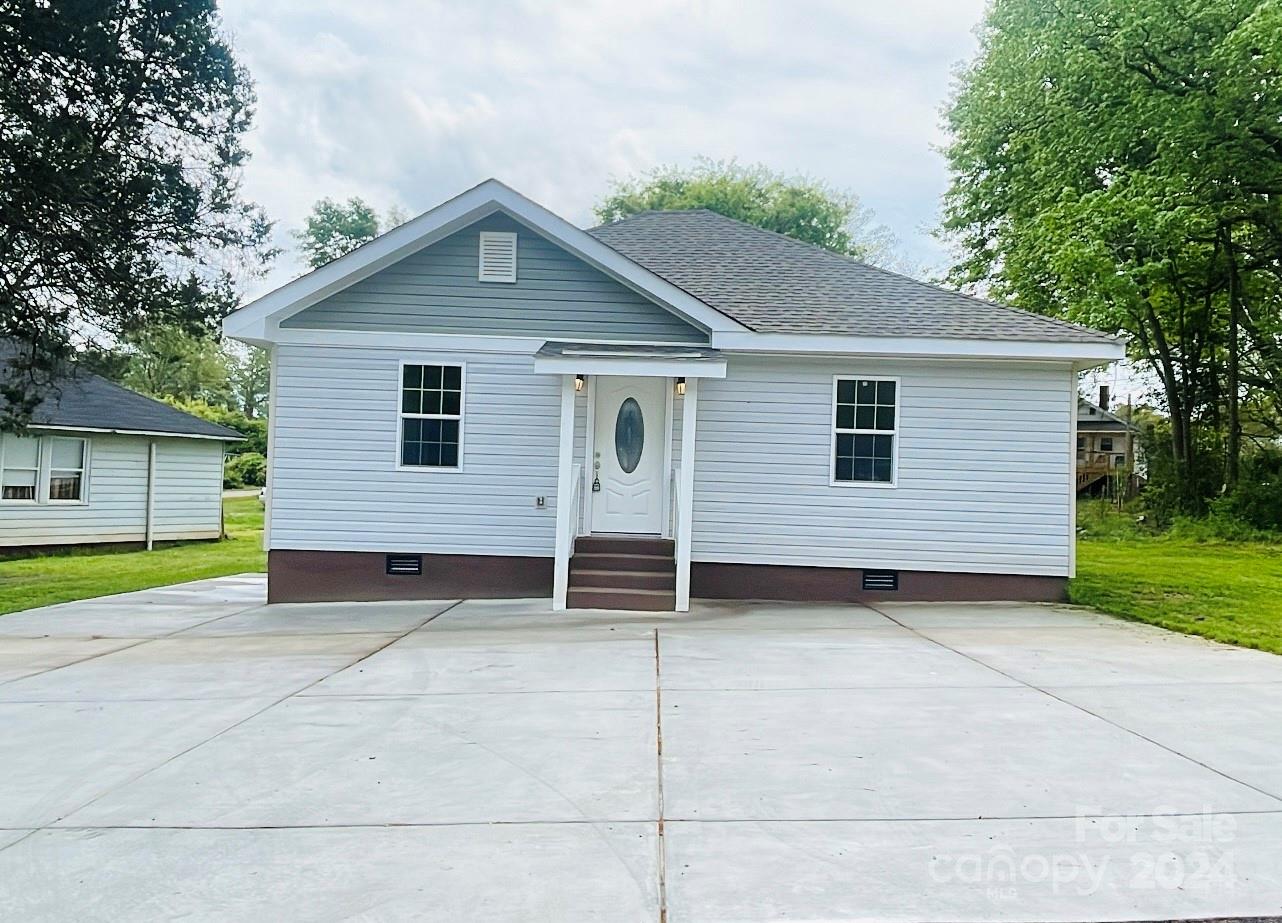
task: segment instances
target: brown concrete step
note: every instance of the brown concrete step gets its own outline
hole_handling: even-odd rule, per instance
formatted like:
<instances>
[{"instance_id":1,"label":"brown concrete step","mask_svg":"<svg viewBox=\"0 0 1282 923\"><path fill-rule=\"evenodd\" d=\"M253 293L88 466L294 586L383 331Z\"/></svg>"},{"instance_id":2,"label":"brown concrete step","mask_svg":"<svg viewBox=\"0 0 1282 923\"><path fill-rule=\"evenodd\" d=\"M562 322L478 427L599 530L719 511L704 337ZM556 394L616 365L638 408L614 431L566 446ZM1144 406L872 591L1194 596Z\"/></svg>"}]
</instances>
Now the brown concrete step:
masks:
<instances>
[{"instance_id":1,"label":"brown concrete step","mask_svg":"<svg viewBox=\"0 0 1282 923\"><path fill-rule=\"evenodd\" d=\"M659 573L675 572L675 560L671 557L658 555L589 552L585 553L575 552L570 563L571 571L584 570L641 571Z\"/></svg>"},{"instance_id":2,"label":"brown concrete step","mask_svg":"<svg viewBox=\"0 0 1282 923\"><path fill-rule=\"evenodd\" d=\"M598 588L573 588L568 591L567 604L568 608L583 608L654 611L673 611L675 607L675 592L663 590Z\"/></svg>"},{"instance_id":3,"label":"brown concrete step","mask_svg":"<svg viewBox=\"0 0 1282 923\"><path fill-rule=\"evenodd\" d=\"M570 572L570 588L598 588L675 590L675 571L659 572L578 569Z\"/></svg>"},{"instance_id":4,"label":"brown concrete step","mask_svg":"<svg viewBox=\"0 0 1282 923\"><path fill-rule=\"evenodd\" d=\"M651 555L673 557L675 553L675 544L673 540L653 537L592 535L576 537L574 548L575 553L617 553Z\"/></svg>"}]
</instances>

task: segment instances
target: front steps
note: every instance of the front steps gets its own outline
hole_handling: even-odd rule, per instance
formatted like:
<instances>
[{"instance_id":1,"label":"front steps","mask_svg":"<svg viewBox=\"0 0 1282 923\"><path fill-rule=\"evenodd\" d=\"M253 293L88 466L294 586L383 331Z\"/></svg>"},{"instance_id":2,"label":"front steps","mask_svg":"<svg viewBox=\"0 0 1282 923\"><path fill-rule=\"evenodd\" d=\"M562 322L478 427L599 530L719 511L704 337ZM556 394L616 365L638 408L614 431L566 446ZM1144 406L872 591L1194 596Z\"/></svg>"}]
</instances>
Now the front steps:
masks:
<instances>
[{"instance_id":1,"label":"front steps","mask_svg":"<svg viewBox=\"0 0 1282 923\"><path fill-rule=\"evenodd\" d=\"M570 566L567 606L571 608L587 608L662 611L675 610L675 563L674 542L669 539L627 536L581 536L576 539Z\"/></svg>"}]
</instances>

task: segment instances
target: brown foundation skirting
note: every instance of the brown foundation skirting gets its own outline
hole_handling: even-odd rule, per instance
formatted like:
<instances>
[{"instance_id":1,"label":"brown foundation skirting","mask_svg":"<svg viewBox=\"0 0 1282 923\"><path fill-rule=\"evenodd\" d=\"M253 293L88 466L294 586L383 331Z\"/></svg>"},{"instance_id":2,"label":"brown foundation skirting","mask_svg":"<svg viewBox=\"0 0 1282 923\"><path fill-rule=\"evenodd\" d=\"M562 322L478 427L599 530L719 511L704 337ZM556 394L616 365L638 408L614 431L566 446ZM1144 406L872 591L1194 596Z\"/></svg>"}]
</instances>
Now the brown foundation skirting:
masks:
<instances>
[{"instance_id":1,"label":"brown foundation skirting","mask_svg":"<svg viewBox=\"0 0 1282 923\"><path fill-rule=\"evenodd\" d=\"M422 574L412 575L388 575L386 553L284 550L270 550L268 558L268 602L367 601L429 599L546 597L552 593L554 559L532 557L422 554Z\"/></svg>"},{"instance_id":2,"label":"brown foundation skirting","mask_svg":"<svg viewBox=\"0 0 1282 923\"><path fill-rule=\"evenodd\" d=\"M691 562L691 596L697 598L726 599L756 599L790 601L868 602L877 601L1014 601L1059 602L1066 599L1067 578L1051 576L938 572L900 570L898 591L866 591L862 589L862 569L843 568Z\"/></svg>"}]
</instances>

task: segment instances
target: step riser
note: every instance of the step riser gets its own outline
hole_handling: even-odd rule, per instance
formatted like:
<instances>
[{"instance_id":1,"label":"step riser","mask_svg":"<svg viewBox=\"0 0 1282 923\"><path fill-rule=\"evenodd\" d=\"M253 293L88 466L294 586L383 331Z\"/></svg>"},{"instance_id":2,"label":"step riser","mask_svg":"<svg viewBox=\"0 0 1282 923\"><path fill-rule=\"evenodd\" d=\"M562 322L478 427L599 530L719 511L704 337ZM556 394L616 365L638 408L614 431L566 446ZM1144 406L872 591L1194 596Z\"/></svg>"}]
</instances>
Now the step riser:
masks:
<instances>
[{"instance_id":1,"label":"step riser","mask_svg":"<svg viewBox=\"0 0 1282 923\"><path fill-rule=\"evenodd\" d=\"M575 553L614 553L656 555L670 557L675 556L674 542L669 539L593 536L581 536L575 539L574 549Z\"/></svg>"},{"instance_id":2,"label":"step riser","mask_svg":"<svg viewBox=\"0 0 1282 923\"><path fill-rule=\"evenodd\" d=\"M570 590L567 600L567 607L573 608L657 611L673 611L675 607L675 594L661 596L617 594L599 594L590 589Z\"/></svg>"},{"instance_id":3,"label":"step riser","mask_svg":"<svg viewBox=\"0 0 1282 923\"><path fill-rule=\"evenodd\" d=\"M651 589L675 591L675 573L630 572L626 571L590 572L570 572L570 588Z\"/></svg>"},{"instance_id":4,"label":"step riser","mask_svg":"<svg viewBox=\"0 0 1282 923\"><path fill-rule=\"evenodd\" d=\"M571 560L571 570L603 570L660 573L675 573L675 560L669 557L620 554L593 553L583 554L576 553Z\"/></svg>"}]
</instances>

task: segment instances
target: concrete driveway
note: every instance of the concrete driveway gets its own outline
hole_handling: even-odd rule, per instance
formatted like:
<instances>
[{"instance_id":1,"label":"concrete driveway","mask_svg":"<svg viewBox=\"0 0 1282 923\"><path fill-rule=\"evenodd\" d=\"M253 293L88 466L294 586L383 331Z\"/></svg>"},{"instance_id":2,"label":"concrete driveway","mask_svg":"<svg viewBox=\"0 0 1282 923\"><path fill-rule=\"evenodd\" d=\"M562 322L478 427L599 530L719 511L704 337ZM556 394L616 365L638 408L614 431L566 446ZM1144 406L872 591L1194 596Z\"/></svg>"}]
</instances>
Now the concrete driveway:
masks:
<instances>
[{"instance_id":1,"label":"concrete driveway","mask_svg":"<svg viewBox=\"0 0 1282 923\"><path fill-rule=\"evenodd\" d=\"M548 611L544 602L481 601L264 607L261 577L209 581L0 617L0 914L9 919L364 919L633 921L886 920L1131 920L1274 914L1282 905L1282 658L1220 646L1067 608L996 604L849 606L701 604L688 616Z\"/></svg>"}]
</instances>

